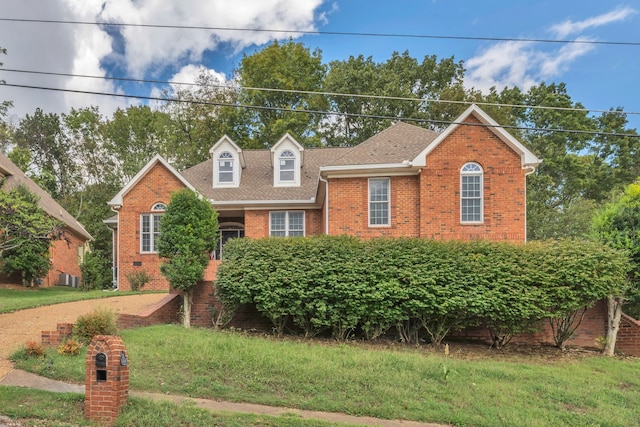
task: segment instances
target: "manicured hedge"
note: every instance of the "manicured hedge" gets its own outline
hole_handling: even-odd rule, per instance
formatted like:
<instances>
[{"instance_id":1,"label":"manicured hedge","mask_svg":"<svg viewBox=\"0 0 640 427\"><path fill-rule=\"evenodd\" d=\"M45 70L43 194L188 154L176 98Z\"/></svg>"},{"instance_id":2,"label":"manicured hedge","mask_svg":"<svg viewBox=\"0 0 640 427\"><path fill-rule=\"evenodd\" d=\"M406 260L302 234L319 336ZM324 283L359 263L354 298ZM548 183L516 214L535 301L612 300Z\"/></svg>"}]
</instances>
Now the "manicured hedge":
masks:
<instances>
[{"instance_id":1,"label":"manicured hedge","mask_svg":"<svg viewBox=\"0 0 640 427\"><path fill-rule=\"evenodd\" d=\"M416 342L424 333L431 342L439 344L449 331L477 326L487 326L499 344L517 332L530 330L534 324L545 318L562 318L605 297L625 284L626 274L630 267L624 254L598 243L587 241L568 241L538 242L520 245L479 241L470 242L436 241L409 238L361 240L345 236L318 236L305 238L233 239L225 245L225 257L218 270L216 284L218 296L228 309L250 302L272 322L277 333L281 334L290 321L308 337L329 331L336 339L344 339L355 333L372 340L393 327L406 342Z\"/></svg>"}]
</instances>

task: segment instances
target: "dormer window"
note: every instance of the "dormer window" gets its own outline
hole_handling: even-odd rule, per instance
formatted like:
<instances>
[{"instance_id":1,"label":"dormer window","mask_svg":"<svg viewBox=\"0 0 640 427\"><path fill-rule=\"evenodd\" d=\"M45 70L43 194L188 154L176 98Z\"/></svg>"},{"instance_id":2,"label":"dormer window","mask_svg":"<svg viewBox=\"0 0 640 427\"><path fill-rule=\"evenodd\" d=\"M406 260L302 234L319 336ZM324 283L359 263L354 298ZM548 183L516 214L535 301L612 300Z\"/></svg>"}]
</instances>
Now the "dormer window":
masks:
<instances>
[{"instance_id":1,"label":"dormer window","mask_svg":"<svg viewBox=\"0 0 640 427\"><path fill-rule=\"evenodd\" d=\"M233 183L234 179L234 159L233 155L229 152L225 151L220 154L218 158L218 184L228 184Z\"/></svg>"},{"instance_id":2,"label":"dormer window","mask_svg":"<svg viewBox=\"0 0 640 427\"><path fill-rule=\"evenodd\" d=\"M243 152L229 137L225 135L208 151L211 155L213 169L212 182L213 188L235 188L239 186L242 176L242 169L246 166Z\"/></svg>"},{"instance_id":3,"label":"dormer window","mask_svg":"<svg viewBox=\"0 0 640 427\"><path fill-rule=\"evenodd\" d=\"M290 150L285 150L280 154L279 161L279 177L280 183L291 183L295 182L295 169L296 157L294 153Z\"/></svg>"}]
</instances>

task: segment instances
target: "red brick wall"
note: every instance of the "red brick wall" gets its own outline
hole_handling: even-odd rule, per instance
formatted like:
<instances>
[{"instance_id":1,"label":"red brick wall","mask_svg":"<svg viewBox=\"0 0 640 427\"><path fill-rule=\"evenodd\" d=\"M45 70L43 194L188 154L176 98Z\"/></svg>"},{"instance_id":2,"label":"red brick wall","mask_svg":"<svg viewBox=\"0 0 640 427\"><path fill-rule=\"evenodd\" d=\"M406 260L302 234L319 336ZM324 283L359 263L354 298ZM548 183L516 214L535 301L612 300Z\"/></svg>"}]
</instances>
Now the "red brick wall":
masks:
<instances>
[{"instance_id":1,"label":"red brick wall","mask_svg":"<svg viewBox=\"0 0 640 427\"><path fill-rule=\"evenodd\" d=\"M620 328L617 336L616 347L616 351L629 355L640 357L640 321L623 314L621 319Z\"/></svg>"},{"instance_id":2,"label":"red brick wall","mask_svg":"<svg viewBox=\"0 0 640 427\"><path fill-rule=\"evenodd\" d=\"M141 221L139 216L143 213L151 213L151 207L157 203L169 204L172 193L185 186L167 169L162 164L157 164L123 197L123 204L119 211L119 230L120 246L118 264L118 272L119 290L130 290L130 285L126 275L144 270L152 276L153 280L142 289L147 290L155 289L160 290L169 289L169 283L160 272L159 267L161 262L157 254L141 253L140 233Z\"/></svg>"},{"instance_id":3,"label":"red brick wall","mask_svg":"<svg viewBox=\"0 0 640 427\"><path fill-rule=\"evenodd\" d=\"M64 240L58 240L53 242L50 248L50 257L52 261L52 267L43 281L43 286L53 286L59 283L59 274L64 273L78 277L81 277L81 273L79 261L79 254L84 254L84 240L66 230L65 235L69 240L69 244Z\"/></svg>"},{"instance_id":4,"label":"red brick wall","mask_svg":"<svg viewBox=\"0 0 640 427\"><path fill-rule=\"evenodd\" d=\"M147 326L156 324L179 323L179 312L182 302L182 298L177 294L168 294L167 296L153 305L143 312L138 314L119 314L118 319L118 328L123 329Z\"/></svg>"},{"instance_id":5,"label":"red brick wall","mask_svg":"<svg viewBox=\"0 0 640 427\"><path fill-rule=\"evenodd\" d=\"M366 239L383 236L398 237L418 237L420 216L419 179L415 176L392 176L390 180L390 225L369 227L368 211L369 195L368 178L337 178L329 179L329 235L335 235L347 234Z\"/></svg>"},{"instance_id":6,"label":"red brick wall","mask_svg":"<svg viewBox=\"0 0 640 427\"><path fill-rule=\"evenodd\" d=\"M600 344L598 340L606 336L607 306L604 300L598 302L586 312L583 321L570 340L566 344L567 346L585 348L598 348ZM544 320L539 323L540 330L536 332L519 334L510 341L514 344L539 345L555 345L551 329L548 320ZM474 341L490 343L490 336L488 330L484 328L478 328L454 332L449 335L448 339Z\"/></svg>"},{"instance_id":7,"label":"red brick wall","mask_svg":"<svg viewBox=\"0 0 640 427\"><path fill-rule=\"evenodd\" d=\"M426 167L421 173L420 178L421 195L420 200L421 211L420 236L431 239L460 240L485 239L499 241L525 242L526 232L525 172L521 167L521 158L487 128L479 126L461 126L456 129L437 147L427 156ZM484 173L484 224L464 225L460 223L460 169L467 162L475 162L482 166ZM479 123L471 116L467 121L473 123Z\"/></svg>"}]
</instances>

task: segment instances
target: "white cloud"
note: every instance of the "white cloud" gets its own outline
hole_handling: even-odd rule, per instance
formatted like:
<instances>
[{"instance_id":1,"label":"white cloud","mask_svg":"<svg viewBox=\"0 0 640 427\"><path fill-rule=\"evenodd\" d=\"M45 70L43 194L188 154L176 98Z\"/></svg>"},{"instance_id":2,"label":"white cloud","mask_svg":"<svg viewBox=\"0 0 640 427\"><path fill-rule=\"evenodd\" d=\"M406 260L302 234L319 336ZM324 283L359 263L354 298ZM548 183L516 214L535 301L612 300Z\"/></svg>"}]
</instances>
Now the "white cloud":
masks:
<instances>
[{"instance_id":1,"label":"white cloud","mask_svg":"<svg viewBox=\"0 0 640 427\"><path fill-rule=\"evenodd\" d=\"M588 29L597 27L623 20L638 12L634 9L629 7L620 7L606 13L580 21L575 22L571 20L567 20L561 23L551 26L550 30L556 34L558 38L563 38L572 34L580 33Z\"/></svg>"},{"instance_id":2,"label":"white cloud","mask_svg":"<svg viewBox=\"0 0 640 427\"><path fill-rule=\"evenodd\" d=\"M244 0L231 3L224 0L121 0L107 0L99 16L101 20L126 23L245 29L315 30L315 11L325 0ZM198 30L179 28L160 28L124 27L119 30L124 42L124 52L117 52L131 75L140 77L160 66L181 61L196 63L200 61L204 52L208 50L214 50L222 43L228 43L237 52L250 45L266 43L276 37L288 37L289 33L276 34L262 31Z\"/></svg>"},{"instance_id":3,"label":"white cloud","mask_svg":"<svg viewBox=\"0 0 640 427\"><path fill-rule=\"evenodd\" d=\"M104 77L107 73L105 66L116 64L131 77L157 76L166 70L181 69L180 73L186 72L184 66L201 62L204 52L216 50L224 42L227 54L236 53L246 47L266 43L275 37L286 38L295 34L289 33L274 34L269 32L175 29L160 29L136 27L103 27L90 25L3 22L0 26L0 47L7 48L9 54L0 58L6 68L43 71L70 74L83 74ZM300 30L314 30L316 23L325 21L327 16L318 14L318 9L326 0L243 0L231 2L227 0L22 0L3 2L2 11L5 17L94 22L99 20L124 23L237 28ZM131 101L121 98L7 87L3 87L1 99L14 101L14 106L9 113L21 117L39 107L48 112L68 112L70 108L99 105L102 113L108 115L119 107L126 107ZM123 93L118 85L111 80L0 72L0 78L11 84L17 84L106 93Z\"/></svg>"},{"instance_id":4,"label":"white cloud","mask_svg":"<svg viewBox=\"0 0 640 427\"><path fill-rule=\"evenodd\" d=\"M475 56L465 61L466 72L465 81L465 86L487 91L490 87L495 87L499 90L506 86L517 86L526 91L532 86L546 80L553 79L568 71L572 63L595 49L595 45L586 43L569 43L558 47L547 44L528 42L507 41L497 43L481 51ZM577 22L568 21L552 26L551 29L558 37L562 37L592 28L619 21L634 13L632 8L618 8L611 12ZM579 36L575 40L588 41L593 39Z\"/></svg>"}]
</instances>

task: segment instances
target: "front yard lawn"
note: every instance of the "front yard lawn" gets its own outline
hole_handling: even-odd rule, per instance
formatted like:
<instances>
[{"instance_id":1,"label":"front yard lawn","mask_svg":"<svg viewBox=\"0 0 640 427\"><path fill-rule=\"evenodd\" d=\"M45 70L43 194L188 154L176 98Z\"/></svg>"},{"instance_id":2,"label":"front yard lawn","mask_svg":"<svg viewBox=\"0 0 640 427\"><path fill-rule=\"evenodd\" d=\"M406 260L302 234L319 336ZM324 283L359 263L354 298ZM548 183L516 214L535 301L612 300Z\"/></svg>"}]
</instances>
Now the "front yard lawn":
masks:
<instances>
[{"instance_id":1,"label":"front yard lawn","mask_svg":"<svg viewBox=\"0 0 640 427\"><path fill-rule=\"evenodd\" d=\"M577 352L565 354L554 351L535 354L507 354L482 347L471 353L469 347L452 344L449 357L428 347L412 348L390 343L387 347L364 344L296 340L201 329L186 330L178 326L166 325L122 331L121 335L129 352L131 388L137 390L305 409L364 415L387 419L397 419L479 426L526 426L637 425L640 414L640 359L604 358L596 353ZM45 359L26 359L17 353L18 367L50 377L84 383L84 354L74 357L59 356L51 349Z\"/></svg>"}]
</instances>

